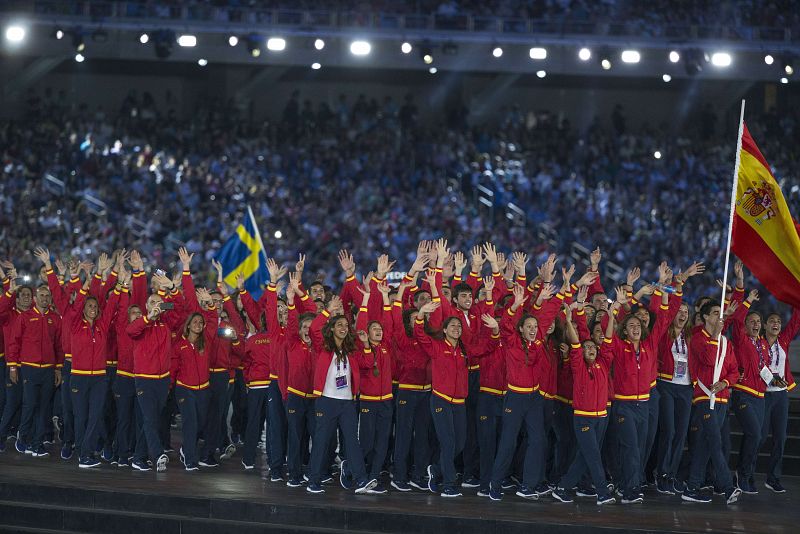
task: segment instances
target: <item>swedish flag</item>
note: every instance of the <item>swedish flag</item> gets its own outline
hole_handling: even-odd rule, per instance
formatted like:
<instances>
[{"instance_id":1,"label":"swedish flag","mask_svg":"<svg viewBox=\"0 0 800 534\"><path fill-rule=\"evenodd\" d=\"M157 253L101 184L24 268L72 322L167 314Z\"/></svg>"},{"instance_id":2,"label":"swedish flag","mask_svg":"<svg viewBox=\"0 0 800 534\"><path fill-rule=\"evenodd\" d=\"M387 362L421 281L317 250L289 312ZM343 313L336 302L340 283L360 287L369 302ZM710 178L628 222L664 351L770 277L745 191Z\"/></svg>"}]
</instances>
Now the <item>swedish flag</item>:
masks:
<instances>
[{"instance_id":1,"label":"swedish flag","mask_svg":"<svg viewBox=\"0 0 800 534\"><path fill-rule=\"evenodd\" d=\"M216 259L221 263L225 282L230 286L236 287L236 280L239 273L243 274L245 281L245 287L256 299L260 298L265 285L269 282L269 276L266 266L266 254L252 210L248 205L246 218L236 229L234 234L229 238L216 255Z\"/></svg>"}]
</instances>

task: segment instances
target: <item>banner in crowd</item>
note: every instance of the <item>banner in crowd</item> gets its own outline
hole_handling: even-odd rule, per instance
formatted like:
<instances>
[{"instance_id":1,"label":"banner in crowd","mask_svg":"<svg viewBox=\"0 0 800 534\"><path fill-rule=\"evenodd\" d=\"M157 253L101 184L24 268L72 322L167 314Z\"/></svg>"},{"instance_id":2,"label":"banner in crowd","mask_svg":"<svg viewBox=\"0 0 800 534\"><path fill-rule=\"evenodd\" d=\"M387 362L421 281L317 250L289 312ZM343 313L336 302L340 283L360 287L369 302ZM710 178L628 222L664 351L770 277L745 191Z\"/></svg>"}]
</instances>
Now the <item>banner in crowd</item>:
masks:
<instances>
[{"instance_id":1,"label":"banner in crowd","mask_svg":"<svg viewBox=\"0 0 800 534\"><path fill-rule=\"evenodd\" d=\"M255 299L259 299L265 286L269 281L269 276L266 264L267 257L253 213L248 205L245 220L238 225L234 233L225 243L215 257L222 264L224 280L229 286L236 287L237 276L241 273L245 279L245 287Z\"/></svg>"},{"instance_id":2,"label":"banner in crowd","mask_svg":"<svg viewBox=\"0 0 800 534\"><path fill-rule=\"evenodd\" d=\"M745 125L742 134L732 242L731 249L760 282L779 300L796 307L800 307L800 241L798 225L794 221L778 184L771 172L769 165L755 143Z\"/></svg>"}]
</instances>

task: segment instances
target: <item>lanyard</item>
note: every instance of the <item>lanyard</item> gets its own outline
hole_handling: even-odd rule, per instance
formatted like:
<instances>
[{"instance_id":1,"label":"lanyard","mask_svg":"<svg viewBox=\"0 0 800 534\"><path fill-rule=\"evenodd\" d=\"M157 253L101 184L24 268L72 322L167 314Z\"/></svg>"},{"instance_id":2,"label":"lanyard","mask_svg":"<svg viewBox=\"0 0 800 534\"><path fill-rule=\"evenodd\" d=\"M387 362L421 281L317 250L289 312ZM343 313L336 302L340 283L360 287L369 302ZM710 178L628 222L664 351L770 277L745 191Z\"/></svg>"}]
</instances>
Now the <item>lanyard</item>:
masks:
<instances>
[{"instance_id":1,"label":"lanyard","mask_svg":"<svg viewBox=\"0 0 800 534\"><path fill-rule=\"evenodd\" d=\"M777 340L770 348L769 351L770 360L769 358L769 366L777 365L779 363L780 351L780 346ZM774 347L774 352L772 351Z\"/></svg>"},{"instance_id":2,"label":"lanyard","mask_svg":"<svg viewBox=\"0 0 800 534\"><path fill-rule=\"evenodd\" d=\"M761 342L761 338L759 336L754 339L751 338L751 342L752 342L759 356L759 368L763 367L764 363L763 346Z\"/></svg>"},{"instance_id":3,"label":"lanyard","mask_svg":"<svg viewBox=\"0 0 800 534\"><path fill-rule=\"evenodd\" d=\"M679 354L683 355L687 354L687 348L684 335L682 332L674 341L674 350Z\"/></svg>"},{"instance_id":4,"label":"lanyard","mask_svg":"<svg viewBox=\"0 0 800 534\"><path fill-rule=\"evenodd\" d=\"M342 363L338 357L341 354L337 351L334 351L334 356L338 358L336 358L336 363L337 375L340 375L342 371L347 372L348 361L346 357L342 358L343 361ZM343 362L343 367L342 368L342 364Z\"/></svg>"}]
</instances>

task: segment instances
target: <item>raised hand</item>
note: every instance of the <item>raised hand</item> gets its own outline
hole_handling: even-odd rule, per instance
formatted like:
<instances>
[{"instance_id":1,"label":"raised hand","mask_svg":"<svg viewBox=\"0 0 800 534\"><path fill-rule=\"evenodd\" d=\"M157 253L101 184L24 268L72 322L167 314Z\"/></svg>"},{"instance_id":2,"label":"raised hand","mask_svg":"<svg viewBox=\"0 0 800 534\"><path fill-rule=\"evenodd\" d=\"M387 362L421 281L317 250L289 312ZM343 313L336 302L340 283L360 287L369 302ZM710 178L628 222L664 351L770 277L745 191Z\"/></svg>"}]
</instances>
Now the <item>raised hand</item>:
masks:
<instances>
[{"instance_id":1,"label":"raised hand","mask_svg":"<svg viewBox=\"0 0 800 534\"><path fill-rule=\"evenodd\" d=\"M236 279L237 289L239 292L244 291L245 287L245 279L243 273L239 272L237 275Z\"/></svg>"},{"instance_id":2,"label":"raised hand","mask_svg":"<svg viewBox=\"0 0 800 534\"><path fill-rule=\"evenodd\" d=\"M658 282L660 285L664 285L668 283L672 278L672 271L665 260L658 266L658 271L659 277Z\"/></svg>"},{"instance_id":3,"label":"raised hand","mask_svg":"<svg viewBox=\"0 0 800 534\"><path fill-rule=\"evenodd\" d=\"M113 264L111 259L106 252L102 252L99 257L97 264L97 270L98 274L102 274L104 275L110 271Z\"/></svg>"},{"instance_id":4,"label":"raised hand","mask_svg":"<svg viewBox=\"0 0 800 534\"><path fill-rule=\"evenodd\" d=\"M85 272L87 276L91 276L91 272L94 266L93 262L88 261L84 261L79 264L79 270L81 270Z\"/></svg>"},{"instance_id":5,"label":"raised hand","mask_svg":"<svg viewBox=\"0 0 800 534\"><path fill-rule=\"evenodd\" d=\"M339 310L343 310L343 306L341 298L337 295L333 295L330 300L327 306L328 313L334 314L332 312Z\"/></svg>"},{"instance_id":6,"label":"raised hand","mask_svg":"<svg viewBox=\"0 0 800 534\"><path fill-rule=\"evenodd\" d=\"M434 269L428 269L426 273L426 280L427 282L431 288L436 287L436 274Z\"/></svg>"},{"instance_id":7,"label":"raised hand","mask_svg":"<svg viewBox=\"0 0 800 534\"><path fill-rule=\"evenodd\" d=\"M189 253L185 247L180 247L178 251L178 256L181 263L184 271L188 271L190 268L191 262L194 255ZM218 269L217 266L220 264L214 259L212 259L212 264L219 274L221 271L221 264Z\"/></svg>"},{"instance_id":8,"label":"raised hand","mask_svg":"<svg viewBox=\"0 0 800 534\"><path fill-rule=\"evenodd\" d=\"M742 281L743 283L744 277L744 267L742 261L737 259L734 266L734 272L738 283L738 281Z\"/></svg>"},{"instance_id":9,"label":"raised hand","mask_svg":"<svg viewBox=\"0 0 800 534\"><path fill-rule=\"evenodd\" d=\"M76 278L80 272L80 263L75 259L71 259L68 264L69 274L72 279Z\"/></svg>"},{"instance_id":10,"label":"raised hand","mask_svg":"<svg viewBox=\"0 0 800 534\"><path fill-rule=\"evenodd\" d=\"M346 277L351 277L355 272L355 263L352 255L348 251L343 249L339 251L338 258L341 267L344 272Z\"/></svg>"},{"instance_id":11,"label":"raised hand","mask_svg":"<svg viewBox=\"0 0 800 534\"><path fill-rule=\"evenodd\" d=\"M377 284L377 288L380 293L384 296L388 297L389 293L390 293L392 288L389 284L384 280Z\"/></svg>"},{"instance_id":12,"label":"raised hand","mask_svg":"<svg viewBox=\"0 0 800 534\"><path fill-rule=\"evenodd\" d=\"M725 308L723 316L724 316L724 319L727 319L735 313L739 306L739 302L737 301L731 301Z\"/></svg>"},{"instance_id":13,"label":"raised hand","mask_svg":"<svg viewBox=\"0 0 800 534\"><path fill-rule=\"evenodd\" d=\"M453 278L455 265L453 256L452 254L448 254L444 263L443 268L443 279L448 279Z\"/></svg>"},{"instance_id":14,"label":"raised hand","mask_svg":"<svg viewBox=\"0 0 800 534\"><path fill-rule=\"evenodd\" d=\"M539 276L541 277L544 283L550 283L554 278L555 265L557 261L557 258L555 254L551 254L548 258L543 265L537 268Z\"/></svg>"},{"instance_id":15,"label":"raised hand","mask_svg":"<svg viewBox=\"0 0 800 534\"><path fill-rule=\"evenodd\" d=\"M422 271L429 262L428 245L426 241L421 241L418 246L416 257L412 266L410 272L415 274L418 272Z\"/></svg>"},{"instance_id":16,"label":"raised hand","mask_svg":"<svg viewBox=\"0 0 800 534\"><path fill-rule=\"evenodd\" d=\"M447 258L450 253L447 240L443 238L436 241L437 265L443 266L444 262Z\"/></svg>"},{"instance_id":17,"label":"raised hand","mask_svg":"<svg viewBox=\"0 0 800 534\"><path fill-rule=\"evenodd\" d=\"M51 269L50 254L49 250L41 247L37 247L34 252L33 255L42 262L46 269L49 270Z\"/></svg>"},{"instance_id":18,"label":"raised hand","mask_svg":"<svg viewBox=\"0 0 800 534\"><path fill-rule=\"evenodd\" d=\"M361 342L365 347L369 347L369 339L366 331L362 330L359 330L356 332L358 337Z\"/></svg>"},{"instance_id":19,"label":"raised hand","mask_svg":"<svg viewBox=\"0 0 800 534\"><path fill-rule=\"evenodd\" d=\"M165 289L171 287L172 283L170 278L163 274L157 273L152 274L152 279L157 285L161 289Z\"/></svg>"},{"instance_id":20,"label":"raised hand","mask_svg":"<svg viewBox=\"0 0 800 534\"><path fill-rule=\"evenodd\" d=\"M379 256L377 264L377 270L378 278L385 278L388 272L390 272L396 262L394 261L390 261L388 255L383 255Z\"/></svg>"},{"instance_id":21,"label":"raised hand","mask_svg":"<svg viewBox=\"0 0 800 534\"><path fill-rule=\"evenodd\" d=\"M514 252L511 257L513 266L518 275L523 276L525 275L526 266L529 260L527 254L520 252Z\"/></svg>"},{"instance_id":22,"label":"raised hand","mask_svg":"<svg viewBox=\"0 0 800 534\"><path fill-rule=\"evenodd\" d=\"M759 293L757 289L752 289L749 293L747 300L751 303L753 303L759 301Z\"/></svg>"},{"instance_id":23,"label":"raised hand","mask_svg":"<svg viewBox=\"0 0 800 534\"><path fill-rule=\"evenodd\" d=\"M683 274L683 280L684 282L689 278L696 275L701 274L705 272L705 267L703 262L693 262L689 267Z\"/></svg>"},{"instance_id":24,"label":"raised hand","mask_svg":"<svg viewBox=\"0 0 800 534\"><path fill-rule=\"evenodd\" d=\"M483 248L486 259L490 264L492 268L493 272L499 272L500 269L499 266L498 256L495 245L490 242L485 242Z\"/></svg>"},{"instance_id":25,"label":"raised hand","mask_svg":"<svg viewBox=\"0 0 800 534\"><path fill-rule=\"evenodd\" d=\"M556 286L551 283L544 283L537 299L537 300L542 302L550 299L554 297L557 292Z\"/></svg>"},{"instance_id":26,"label":"raised hand","mask_svg":"<svg viewBox=\"0 0 800 534\"><path fill-rule=\"evenodd\" d=\"M623 286L619 286L615 288L616 298L616 303L623 305L627 303L627 292Z\"/></svg>"},{"instance_id":27,"label":"raised hand","mask_svg":"<svg viewBox=\"0 0 800 534\"><path fill-rule=\"evenodd\" d=\"M582 308L586 301L588 296L588 284L580 287L578 291L576 300L580 307Z\"/></svg>"},{"instance_id":28,"label":"raised hand","mask_svg":"<svg viewBox=\"0 0 800 534\"><path fill-rule=\"evenodd\" d=\"M626 285L631 286L640 278L641 272L639 267L633 267L628 273L626 277Z\"/></svg>"},{"instance_id":29,"label":"raised hand","mask_svg":"<svg viewBox=\"0 0 800 534\"><path fill-rule=\"evenodd\" d=\"M482 249L480 245L474 245L471 250L471 271L480 274L481 271L486 260L486 258L483 254Z\"/></svg>"},{"instance_id":30,"label":"raised hand","mask_svg":"<svg viewBox=\"0 0 800 534\"><path fill-rule=\"evenodd\" d=\"M483 324L488 328L494 331L499 330L499 325L495 317L489 314L482 314L481 319Z\"/></svg>"},{"instance_id":31,"label":"raised hand","mask_svg":"<svg viewBox=\"0 0 800 534\"><path fill-rule=\"evenodd\" d=\"M66 266L61 259L57 258L56 257L55 263L59 276L63 276L65 275L67 271L67 267Z\"/></svg>"},{"instance_id":32,"label":"raised hand","mask_svg":"<svg viewBox=\"0 0 800 534\"><path fill-rule=\"evenodd\" d=\"M292 273L290 271L289 275L289 280L287 292L287 296L292 295L300 295L300 282L301 278L298 272ZM244 283L243 276L242 278L242 288ZM239 281L239 278L237 278L237 285ZM239 276L241 277L241 273Z\"/></svg>"},{"instance_id":33,"label":"raised hand","mask_svg":"<svg viewBox=\"0 0 800 534\"><path fill-rule=\"evenodd\" d=\"M144 270L144 264L140 254L137 250L132 250L129 257L128 262L132 269L136 271L140 271Z\"/></svg>"},{"instance_id":34,"label":"raised hand","mask_svg":"<svg viewBox=\"0 0 800 534\"><path fill-rule=\"evenodd\" d=\"M588 271L577 281L576 285L580 288L588 287L596 281L599 277L599 273L595 271Z\"/></svg>"},{"instance_id":35,"label":"raised hand","mask_svg":"<svg viewBox=\"0 0 800 534\"><path fill-rule=\"evenodd\" d=\"M567 268L562 266L562 277L564 286L569 287L571 279L575 272L575 266L574 264Z\"/></svg>"},{"instance_id":36,"label":"raised hand","mask_svg":"<svg viewBox=\"0 0 800 534\"><path fill-rule=\"evenodd\" d=\"M428 314L433 312L439 308L441 304L439 301L431 301L424 305L419 309L419 313L424 314Z\"/></svg>"},{"instance_id":37,"label":"raised hand","mask_svg":"<svg viewBox=\"0 0 800 534\"><path fill-rule=\"evenodd\" d=\"M465 257L463 253L458 250L454 255L454 272L459 275L461 274L466 266L467 262Z\"/></svg>"},{"instance_id":38,"label":"raised hand","mask_svg":"<svg viewBox=\"0 0 800 534\"><path fill-rule=\"evenodd\" d=\"M213 301L212 297L210 293L206 288L202 287L198 287L195 291L199 304L205 304L209 303Z\"/></svg>"},{"instance_id":39,"label":"raised hand","mask_svg":"<svg viewBox=\"0 0 800 534\"><path fill-rule=\"evenodd\" d=\"M724 287L725 291L726 296L730 294L734 291L733 290L731 286L726 284ZM715 279L717 284L720 288L723 288L723 280L719 279Z\"/></svg>"},{"instance_id":40,"label":"raised hand","mask_svg":"<svg viewBox=\"0 0 800 534\"><path fill-rule=\"evenodd\" d=\"M485 289L487 290L488 294L487 299L491 300L492 292L495 286L495 281L493 276L487 276L483 278L483 284Z\"/></svg>"},{"instance_id":41,"label":"raised hand","mask_svg":"<svg viewBox=\"0 0 800 534\"><path fill-rule=\"evenodd\" d=\"M298 260L295 265L295 271L302 274L302 272L304 269L305 261L306 257L304 254L300 253L298 259Z\"/></svg>"},{"instance_id":42,"label":"raised hand","mask_svg":"<svg viewBox=\"0 0 800 534\"><path fill-rule=\"evenodd\" d=\"M515 284L512 291L514 298L513 307L518 308L525 302L526 298L526 291L524 287L519 284Z\"/></svg>"},{"instance_id":43,"label":"raised hand","mask_svg":"<svg viewBox=\"0 0 800 534\"><path fill-rule=\"evenodd\" d=\"M128 257L127 249L123 248L116 251L116 254L114 270L118 273L122 271L124 268L125 263Z\"/></svg>"},{"instance_id":44,"label":"raised hand","mask_svg":"<svg viewBox=\"0 0 800 534\"><path fill-rule=\"evenodd\" d=\"M267 258L267 265L268 271L270 275L270 279L271 283L276 284L281 278L287 274L288 270L285 266L279 266L273 258Z\"/></svg>"}]
</instances>

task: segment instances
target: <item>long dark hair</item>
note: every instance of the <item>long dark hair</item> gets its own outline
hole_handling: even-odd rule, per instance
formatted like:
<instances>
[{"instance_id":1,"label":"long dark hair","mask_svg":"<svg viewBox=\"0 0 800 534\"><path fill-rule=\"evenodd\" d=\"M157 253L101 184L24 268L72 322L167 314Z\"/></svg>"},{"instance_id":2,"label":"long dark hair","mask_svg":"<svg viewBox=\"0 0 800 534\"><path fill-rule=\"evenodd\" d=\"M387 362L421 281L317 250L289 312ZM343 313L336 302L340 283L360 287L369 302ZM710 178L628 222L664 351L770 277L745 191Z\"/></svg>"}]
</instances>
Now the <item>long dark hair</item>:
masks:
<instances>
[{"instance_id":1,"label":"long dark hair","mask_svg":"<svg viewBox=\"0 0 800 534\"><path fill-rule=\"evenodd\" d=\"M343 363L348 355L356 351L355 339L353 335L353 331L348 322L348 332L342 343L340 348L337 347L333 331L334 325L341 319L348 320L344 315L335 315L330 318L322 328L323 341L324 349L335 354L338 363Z\"/></svg>"},{"instance_id":2,"label":"long dark hair","mask_svg":"<svg viewBox=\"0 0 800 534\"><path fill-rule=\"evenodd\" d=\"M407 337L412 338L413 336L413 327L412 323L411 318L414 313L418 313L418 309L407 309L403 311L402 316L403 326Z\"/></svg>"},{"instance_id":3,"label":"long dark hair","mask_svg":"<svg viewBox=\"0 0 800 534\"><path fill-rule=\"evenodd\" d=\"M691 339L694 327L691 315L688 312L690 312L691 308L690 304L683 302L685 303L681 303L680 307L686 306L687 308L687 320L683 328L682 332L687 344L688 344ZM675 318L670 325L668 330L668 334L671 340L677 339L680 333L674 325Z\"/></svg>"},{"instance_id":4,"label":"long dark hair","mask_svg":"<svg viewBox=\"0 0 800 534\"><path fill-rule=\"evenodd\" d=\"M446 340L445 330L452 321L457 321L462 324L463 329L463 324L458 316L451 316L444 319L440 328L435 329L430 326L426 318L425 327L425 332L432 338L442 341ZM466 356L467 352L464 345L462 338L458 338L457 344L465 358L465 366L466 364Z\"/></svg>"},{"instance_id":5,"label":"long dark hair","mask_svg":"<svg viewBox=\"0 0 800 534\"><path fill-rule=\"evenodd\" d=\"M182 332L183 337L188 340L189 330L189 326L191 322L195 316L200 316L203 320L204 330L205 328L205 317L201 313L195 312L190 314L184 324ZM205 332L201 332L199 335L197 340L194 345L198 352L203 352L205 348Z\"/></svg>"}]
</instances>

